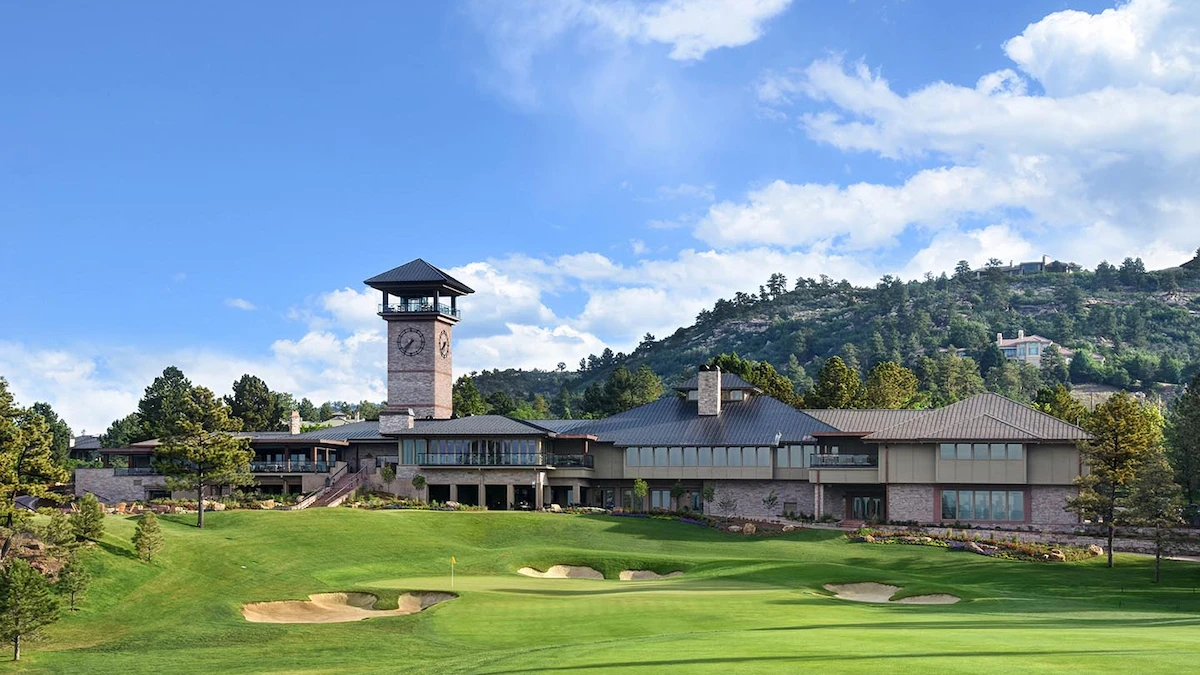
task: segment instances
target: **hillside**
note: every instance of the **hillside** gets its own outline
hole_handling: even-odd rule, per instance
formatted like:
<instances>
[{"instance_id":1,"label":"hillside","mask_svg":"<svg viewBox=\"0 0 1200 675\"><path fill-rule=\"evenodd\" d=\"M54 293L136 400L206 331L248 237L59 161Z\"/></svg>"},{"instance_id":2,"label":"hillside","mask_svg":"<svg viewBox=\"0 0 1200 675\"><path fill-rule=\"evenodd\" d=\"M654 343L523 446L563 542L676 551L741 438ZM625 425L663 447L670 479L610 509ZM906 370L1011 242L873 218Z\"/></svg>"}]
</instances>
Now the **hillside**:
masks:
<instances>
[{"instance_id":1,"label":"hillside","mask_svg":"<svg viewBox=\"0 0 1200 675\"><path fill-rule=\"evenodd\" d=\"M1018 275L995 262L983 270L971 270L961 263L955 274L907 282L886 275L873 287L860 287L822 275L793 281L775 273L755 291L740 292L700 313L695 323L659 340L645 339L631 354L605 354L589 357L578 371L486 371L475 376L482 393L502 391L516 398L562 398L564 388L576 396L620 365L633 370L646 364L669 385L686 377L700 364L716 354L734 352L753 360L766 360L794 381L799 392L805 390L825 359L837 354L862 371L878 361L893 360L914 367L920 358L956 348L979 361L984 377L997 360L993 347L997 332L1013 338L1019 331L1044 336L1065 347L1095 356L1095 367L1073 374L1073 380L1133 389L1153 387L1157 383L1179 384L1200 370L1200 263L1196 259L1176 268L1148 272L1139 259L1127 259L1118 267L1103 262L1093 271L1065 263L1049 263L1044 271Z\"/></svg>"}]
</instances>

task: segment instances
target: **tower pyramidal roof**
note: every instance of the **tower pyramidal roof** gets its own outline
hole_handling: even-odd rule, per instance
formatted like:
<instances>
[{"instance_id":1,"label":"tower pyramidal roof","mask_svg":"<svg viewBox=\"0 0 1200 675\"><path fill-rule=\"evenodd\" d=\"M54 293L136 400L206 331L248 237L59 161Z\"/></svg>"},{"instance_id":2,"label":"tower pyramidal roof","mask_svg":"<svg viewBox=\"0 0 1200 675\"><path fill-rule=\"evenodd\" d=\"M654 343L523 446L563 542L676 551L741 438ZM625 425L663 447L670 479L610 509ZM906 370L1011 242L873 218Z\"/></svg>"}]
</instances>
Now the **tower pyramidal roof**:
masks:
<instances>
[{"instance_id":1,"label":"tower pyramidal roof","mask_svg":"<svg viewBox=\"0 0 1200 675\"><path fill-rule=\"evenodd\" d=\"M415 290L425 288L439 288L455 294L463 295L475 292L470 287L422 259L418 258L410 262L365 280L365 284L378 290L387 291Z\"/></svg>"}]
</instances>

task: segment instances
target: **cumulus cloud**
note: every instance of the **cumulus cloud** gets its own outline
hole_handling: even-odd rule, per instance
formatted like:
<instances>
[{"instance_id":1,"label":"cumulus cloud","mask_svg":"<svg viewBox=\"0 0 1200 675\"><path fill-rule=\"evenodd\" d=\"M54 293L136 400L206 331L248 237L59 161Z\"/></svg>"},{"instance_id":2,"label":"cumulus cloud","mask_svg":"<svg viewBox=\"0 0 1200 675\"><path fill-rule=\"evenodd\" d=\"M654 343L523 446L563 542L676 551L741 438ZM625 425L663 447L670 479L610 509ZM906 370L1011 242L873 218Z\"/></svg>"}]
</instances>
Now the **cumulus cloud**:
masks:
<instances>
[{"instance_id":1,"label":"cumulus cloud","mask_svg":"<svg viewBox=\"0 0 1200 675\"><path fill-rule=\"evenodd\" d=\"M246 311L252 311L257 309L255 305L249 301L241 298L231 298L225 300L225 305L229 307Z\"/></svg>"}]
</instances>

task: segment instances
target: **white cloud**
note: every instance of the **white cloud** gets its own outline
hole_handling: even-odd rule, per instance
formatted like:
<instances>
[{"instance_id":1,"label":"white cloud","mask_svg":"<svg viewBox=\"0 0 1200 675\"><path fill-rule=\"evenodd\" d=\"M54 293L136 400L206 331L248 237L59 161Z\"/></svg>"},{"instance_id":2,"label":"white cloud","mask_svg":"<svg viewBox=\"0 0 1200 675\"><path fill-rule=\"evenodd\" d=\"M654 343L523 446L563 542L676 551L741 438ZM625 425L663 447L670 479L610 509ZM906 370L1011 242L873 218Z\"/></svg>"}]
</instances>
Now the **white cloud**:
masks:
<instances>
[{"instance_id":1,"label":"white cloud","mask_svg":"<svg viewBox=\"0 0 1200 675\"><path fill-rule=\"evenodd\" d=\"M991 258L1002 260L1006 264L1040 259L1040 254L1031 243L1007 224L996 224L981 229L965 231L951 229L939 233L922 249L915 254L900 274L901 278L918 278L926 272L950 272L959 260L966 260L975 270L981 267Z\"/></svg>"},{"instance_id":2,"label":"white cloud","mask_svg":"<svg viewBox=\"0 0 1200 675\"><path fill-rule=\"evenodd\" d=\"M696 185L684 183L673 186L661 186L657 189L655 198L648 201L670 201L682 199L688 200L711 201L715 198L715 186L711 184Z\"/></svg>"},{"instance_id":3,"label":"white cloud","mask_svg":"<svg viewBox=\"0 0 1200 675\"><path fill-rule=\"evenodd\" d=\"M702 59L708 52L719 48L743 46L756 40L761 36L766 22L784 11L792 0L669 0L646 8L638 18L636 34L641 41L654 41L672 45L670 58L678 60Z\"/></svg>"},{"instance_id":4,"label":"white cloud","mask_svg":"<svg viewBox=\"0 0 1200 675\"><path fill-rule=\"evenodd\" d=\"M633 254L639 256L644 254L648 251L646 244L642 239L630 239L630 247Z\"/></svg>"},{"instance_id":5,"label":"white cloud","mask_svg":"<svg viewBox=\"0 0 1200 675\"><path fill-rule=\"evenodd\" d=\"M1026 27L1024 31L1004 44L1005 53L1027 73L1039 81L1050 96L1067 95L1111 87L1151 86L1172 92L1200 92L1200 4L1192 0L1134 0L1094 15L1083 11L1067 10L1054 13Z\"/></svg>"},{"instance_id":6,"label":"white cloud","mask_svg":"<svg viewBox=\"0 0 1200 675\"><path fill-rule=\"evenodd\" d=\"M241 298L231 298L225 300L225 305L229 307L246 311L252 311L257 309L255 305L249 301Z\"/></svg>"}]
</instances>

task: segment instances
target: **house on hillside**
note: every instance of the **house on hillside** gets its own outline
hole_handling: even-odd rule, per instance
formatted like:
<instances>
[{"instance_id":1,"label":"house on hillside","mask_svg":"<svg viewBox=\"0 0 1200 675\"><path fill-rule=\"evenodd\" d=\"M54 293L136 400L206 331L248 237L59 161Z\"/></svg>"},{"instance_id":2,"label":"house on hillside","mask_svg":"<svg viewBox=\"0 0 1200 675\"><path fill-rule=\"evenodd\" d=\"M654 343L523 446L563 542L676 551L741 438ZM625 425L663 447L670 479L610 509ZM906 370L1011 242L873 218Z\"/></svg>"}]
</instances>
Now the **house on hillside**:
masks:
<instances>
[{"instance_id":1,"label":"house on hillside","mask_svg":"<svg viewBox=\"0 0 1200 675\"><path fill-rule=\"evenodd\" d=\"M1002 333L997 333L995 345L1004 353L1006 358L1030 364L1040 368L1042 355L1050 345L1054 345L1068 364L1074 356L1075 352L1056 344L1052 340L1035 334L1027 336L1023 330L1019 330L1016 338L1006 339Z\"/></svg>"},{"instance_id":2,"label":"house on hillside","mask_svg":"<svg viewBox=\"0 0 1200 675\"><path fill-rule=\"evenodd\" d=\"M1070 525L1079 520L1064 508L1081 468L1076 442L1088 437L1082 429L995 394L983 394L937 410L798 410L772 398L734 374L704 369L659 400L601 420L517 420L495 415L452 417L452 329L461 317L455 299L473 290L419 259L366 281L382 294L379 314L388 324L388 401L378 421L362 421L300 434L297 419L289 432L246 434L256 455L252 468L262 491L331 495L358 480L378 489L440 502L453 501L500 510L574 504L633 510L691 510L746 517L775 517L793 513L842 519L939 523ZM77 471L77 492L93 492L106 502L163 496L165 488L149 462L155 442L106 451L106 468ZM416 475L424 477L427 489L417 496L411 482ZM380 469L393 466L396 479L384 485ZM644 499L634 492L638 478L650 486ZM715 498L705 502L706 488L711 488Z\"/></svg>"},{"instance_id":3,"label":"house on hillside","mask_svg":"<svg viewBox=\"0 0 1200 675\"><path fill-rule=\"evenodd\" d=\"M1022 276L1045 273L1071 274L1079 271L1083 268L1076 263L1066 262L1057 260L1051 261L1048 256L1043 255L1041 260L1017 263L1013 262L1006 266L992 267L974 271L976 280L992 271L1011 276Z\"/></svg>"}]
</instances>

